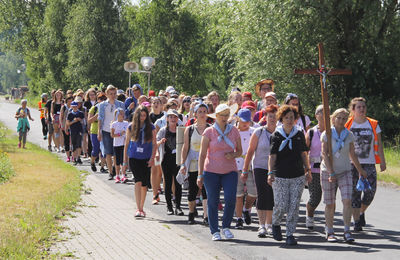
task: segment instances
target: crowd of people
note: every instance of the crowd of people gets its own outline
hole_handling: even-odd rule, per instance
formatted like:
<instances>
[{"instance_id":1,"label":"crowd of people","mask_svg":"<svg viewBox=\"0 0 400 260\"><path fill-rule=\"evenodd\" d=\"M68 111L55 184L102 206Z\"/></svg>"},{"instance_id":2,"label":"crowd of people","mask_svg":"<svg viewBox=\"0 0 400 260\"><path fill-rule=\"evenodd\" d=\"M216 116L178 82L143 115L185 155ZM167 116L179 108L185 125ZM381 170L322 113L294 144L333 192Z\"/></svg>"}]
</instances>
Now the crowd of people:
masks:
<instances>
[{"instance_id":1,"label":"crowd of people","mask_svg":"<svg viewBox=\"0 0 400 260\"><path fill-rule=\"evenodd\" d=\"M109 84L108 88L71 91L52 90L50 95L42 94L39 106L43 137L48 141L48 150L67 154L67 161L77 165L85 158L90 162L92 171L97 173L100 164L100 173L109 173L109 179L119 183L128 182L127 172L132 172L135 184L134 191L137 209L135 217L145 217L144 205L148 191L152 190L152 204L157 205L164 193L168 215L188 215L188 225L197 223L199 200L203 208L202 224L209 226L213 240L232 239L231 225L240 230L252 222L251 209L256 206L259 225L258 237L272 236L277 242L282 240L281 222L286 214L286 245L297 245L295 233L299 215L300 200L306 186L309 191L309 200L306 205L306 225L311 231L314 227L314 213L322 198L325 205L325 229L327 242L338 242L333 225L337 188L339 188L343 205L343 240L350 243L355 240L350 230L352 215L354 220L354 231L360 232L366 224L365 213L375 196L377 175L375 165L380 163L380 170L384 171L386 166L381 137L381 131L378 121L367 117L366 99L359 97L352 99L348 109L340 108L331 114L332 156L329 156L328 140L325 130L322 104L315 109L316 126L311 127L311 118L304 114L299 97L291 92L279 105L273 79L264 79L255 85L255 99L251 92L242 92L238 89L232 90L226 103L222 102L218 93L213 91L204 97L181 95L171 85L157 94L151 90L145 95L140 85L136 84L124 91ZM25 147L30 115L24 99L15 116L18 120L19 146ZM182 210L182 188L188 189L188 213ZM357 185L360 179L368 182L372 188L360 190ZM221 230L219 223L219 213L223 209Z\"/></svg>"}]
</instances>

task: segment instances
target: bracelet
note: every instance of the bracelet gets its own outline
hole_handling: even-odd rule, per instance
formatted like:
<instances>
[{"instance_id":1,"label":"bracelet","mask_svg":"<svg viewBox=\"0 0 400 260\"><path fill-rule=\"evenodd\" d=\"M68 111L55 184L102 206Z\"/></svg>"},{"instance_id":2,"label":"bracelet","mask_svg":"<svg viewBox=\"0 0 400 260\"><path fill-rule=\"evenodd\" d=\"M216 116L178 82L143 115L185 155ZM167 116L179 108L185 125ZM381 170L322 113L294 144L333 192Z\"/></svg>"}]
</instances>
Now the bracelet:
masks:
<instances>
[{"instance_id":1,"label":"bracelet","mask_svg":"<svg viewBox=\"0 0 400 260\"><path fill-rule=\"evenodd\" d=\"M249 171L242 171L242 174L246 175L249 174Z\"/></svg>"},{"instance_id":2,"label":"bracelet","mask_svg":"<svg viewBox=\"0 0 400 260\"><path fill-rule=\"evenodd\" d=\"M337 173L333 172L328 176L332 177Z\"/></svg>"},{"instance_id":3,"label":"bracelet","mask_svg":"<svg viewBox=\"0 0 400 260\"><path fill-rule=\"evenodd\" d=\"M268 176L276 173L273 171L267 173Z\"/></svg>"},{"instance_id":4,"label":"bracelet","mask_svg":"<svg viewBox=\"0 0 400 260\"><path fill-rule=\"evenodd\" d=\"M198 174L197 179L201 179L205 176L203 175L199 175Z\"/></svg>"},{"instance_id":5,"label":"bracelet","mask_svg":"<svg viewBox=\"0 0 400 260\"><path fill-rule=\"evenodd\" d=\"M180 166L180 167L184 167L185 165L183 162Z\"/></svg>"}]
</instances>

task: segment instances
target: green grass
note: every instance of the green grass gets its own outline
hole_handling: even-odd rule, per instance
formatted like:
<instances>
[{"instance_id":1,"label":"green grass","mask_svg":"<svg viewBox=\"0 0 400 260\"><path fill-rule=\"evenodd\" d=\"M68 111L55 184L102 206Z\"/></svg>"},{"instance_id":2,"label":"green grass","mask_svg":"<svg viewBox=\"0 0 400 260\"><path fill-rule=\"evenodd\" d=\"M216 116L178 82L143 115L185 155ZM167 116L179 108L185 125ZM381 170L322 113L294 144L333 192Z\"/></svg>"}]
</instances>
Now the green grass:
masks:
<instances>
[{"instance_id":1,"label":"green grass","mask_svg":"<svg viewBox=\"0 0 400 260\"><path fill-rule=\"evenodd\" d=\"M380 180L388 183L392 183L397 185L400 186L400 146L399 137L397 137L391 145L386 145L384 151L387 168L386 171L380 173L379 170L380 170L378 165L377 167L378 173L378 180Z\"/></svg>"},{"instance_id":2,"label":"green grass","mask_svg":"<svg viewBox=\"0 0 400 260\"><path fill-rule=\"evenodd\" d=\"M6 152L15 172L15 176L11 177L8 181L0 185L0 259L32 259L55 258L59 256L49 255L47 250L56 239L61 229L59 221L72 211L79 201L82 188L82 178L80 172L72 166L65 163L54 154L50 153L31 143L27 143L27 149L17 149L16 146L18 142L17 137L7 133L6 138L0 138L0 150Z\"/></svg>"}]
</instances>

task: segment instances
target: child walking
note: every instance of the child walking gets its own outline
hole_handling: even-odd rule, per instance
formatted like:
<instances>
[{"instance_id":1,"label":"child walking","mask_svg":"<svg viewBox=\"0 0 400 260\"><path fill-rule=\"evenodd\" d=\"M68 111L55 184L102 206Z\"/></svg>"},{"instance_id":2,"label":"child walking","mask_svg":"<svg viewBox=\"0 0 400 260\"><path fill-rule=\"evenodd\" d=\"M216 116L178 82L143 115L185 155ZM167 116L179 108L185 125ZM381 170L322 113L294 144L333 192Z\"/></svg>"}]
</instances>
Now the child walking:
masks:
<instances>
[{"instance_id":1,"label":"child walking","mask_svg":"<svg viewBox=\"0 0 400 260\"><path fill-rule=\"evenodd\" d=\"M82 162L80 158L82 143L82 139L83 131L81 122L84 118L84 114L78 109L78 103L74 101L73 101L70 106L73 110L68 113L67 120L67 125L70 129L71 140L73 153L74 163L74 165L81 164L82 164Z\"/></svg>"},{"instance_id":2,"label":"child walking","mask_svg":"<svg viewBox=\"0 0 400 260\"><path fill-rule=\"evenodd\" d=\"M25 150L27 132L31 129L29 124L28 117L31 121L35 121L34 120L31 116L30 111L27 107L27 101L28 100L24 99L21 102L21 107L17 109L15 117L18 120L17 131L19 134L19 141L18 148L21 148L21 140L22 142L22 146Z\"/></svg>"},{"instance_id":3,"label":"child walking","mask_svg":"<svg viewBox=\"0 0 400 260\"><path fill-rule=\"evenodd\" d=\"M119 182L125 183L127 180L125 175L126 173L126 168L124 165L122 168L122 175L121 172L121 165L123 165L124 153L124 146L126 134L128 127L129 123L126 121L124 121L124 111L121 107L115 110L115 120L111 125L111 136L113 139L113 146L115 157L116 178L115 183L121 183Z\"/></svg>"}]
</instances>

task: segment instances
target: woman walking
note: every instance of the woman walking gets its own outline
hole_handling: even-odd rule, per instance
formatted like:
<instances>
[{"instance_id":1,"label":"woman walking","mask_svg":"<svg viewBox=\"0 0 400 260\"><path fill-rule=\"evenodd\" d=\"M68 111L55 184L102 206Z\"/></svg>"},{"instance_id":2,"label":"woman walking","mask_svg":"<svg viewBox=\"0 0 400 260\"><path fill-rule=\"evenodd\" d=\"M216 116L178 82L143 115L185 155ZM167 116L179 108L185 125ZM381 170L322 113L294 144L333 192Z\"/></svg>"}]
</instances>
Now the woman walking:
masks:
<instances>
[{"instance_id":1,"label":"woman walking","mask_svg":"<svg viewBox=\"0 0 400 260\"><path fill-rule=\"evenodd\" d=\"M45 106L47 102L48 96L46 93L44 93L41 95L41 99L38 103L38 107L40 112L40 118L42 126L42 130L43 138L45 141L47 138L48 129L46 121L45 112Z\"/></svg>"},{"instance_id":2,"label":"woman walking","mask_svg":"<svg viewBox=\"0 0 400 260\"><path fill-rule=\"evenodd\" d=\"M18 148L21 148L21 142L22 144L23 149L25 149L26 141L27 134L30 129L28 118L32 121L34 121L34 120L31 116L30 111L27 107L27 101L28 100L25 99L21 100L21 107L18 108L14 117L18 120L17 131L19 134L19 139Z\"/></svg>"},{"instance_id":3,"label":"woman walking","mask_svg":"<svg viewBox=\"0 0 400 260\"><path fill-rule=\"evenodd\" d=\"M257 191L257 200L256 205L259 222L258 236L261 237L272 234L272 213L274 204L274 200L272 187L268 183L268 157L270 153L270 139L272 134L275 130L277 121L276 114L278 110L278 106L274 105L268 105L265 110L266 126L257 128L252 135L246 157L244 163L243 172L249 172L251 161L252 165L253 173Z\"/></svg>"},{"instance_id":4,"label":"woman walking","mask_svg":"<svg viewBox=\"0 0 400 260\"><path fill-rule=\"evenodd\" d=\"M195 224L196 202L196 197L199 191L199 187L197 185L197 179L199 174L198 169L198 161L201 142L202 135L206 128L210 126L206 121L207 117L208 106L204 104L199 104L194 107L194 112L196 120L196 123L190 126L185 129L184 138L184 144L182 148L181 159L181 167L180 171L184 174L188 174L189 185L188 194L189 213L188 218L188 224ZM208 223L207 209L207 195L203 184L201 188L203 208L204 213L203 218L203 223L206 224Z\"/></svg>"},{"instance_id":5,"label":"woman walking","mask_svg":"<svg viewBox=\"0 0 400 260\"><path fill-rule=\"evenodd\" d=\"M217 106L215 114L216 122L213 126L205 130L202 138L199 159L199 173L197 183L199 187L205 186L208 198L208 213L209 225L213 241L221 240L220 230L218 227L218 207L221 187L223 188L225 205L222 224L222 232L226 239L231 239L235 236L231 233L230 228L235 208L236 197L236 193L238 178L237 168L235 158L242 155L241 141L239 131L233 126L227 123L231 115L230 107L226 104L222 104Z\"/></svg>"},{"instance_id":6,"label":"woman walking","mask_svg":"<svg viewBox=\"0 0 400 260\"><path fill-rule=\"evenodd\" d=\"M366 116L367 108L365 99L361 97L353 98L349 106L350 114L351 116L345 126L348 129L352 132L355 138L354 147L355 145L355 152L362 167L367 173L367 179L370 184L372 189L363 192L356 190L356 185L360 177L354 163L352 167L353 181L353 193L352 197L353 217L355 222L354 231L362 231L362 227L366 225L365 216L365 212L373 200L376 192L377 184L377 174L375 164L380 164L381 173L386 170L386 163L383 148L383 144L381 136L381 129L377 120L370 118Z\"/></svg>"},{"instance_id":7,"label":"woman walking","mask_svg":"<svg viewBox=\"0 0 400 260\"><path fill-rule=\"evenodd\" d=\"M156 134L154 125L151 123L148 110L145 106L139 106L134 113L132 122L129 126L126 135L124 150L124 166L127 166L128 160L129 157L129 165L133 173L135 180L135 195L137 210L135 217L145 217L146 215L143 209L146 197L148 186L150 182L150 170L154 163L156 148Z\"/></svg>"},{"instance_id":8,"label":"woman walking","mask_svg":"<svg viewBox=\"0 0 400 260\"><path fill-rule=\"evenodd\" d=\"M61 90L57 90L55 93L52 104L51 109L51 113L52 121L54 132L54 139L55 149L57 152L61 152L61 144L60 123L60 118L61 108L63 105L63 93Z\"/></svg>"},{"instance_id":9,"label":"woman walking","mask_svg":"<svg viewBox=\"0 0 400 260\"><path fill-rule=\"evenodd\" d=\"M282 125L278 126L272 136L271 141L271 154L269 158L269 164L268 183L272 185L274 196L274 206L272 219L273 229L273 238L278 241L282 240L281 228L280 223L285 213L287 213L286 220L286 245L296 245L297 242L293 235L296 229L299 212L299 206L301 197L305 184L305 179L311 182L311 173L307 155L307 148L302 128L297 127L295 124L299 116L297 107L289 105L282 105L278 111L277 116Z\"/></svg>"},{"instance_id":10,"label":"woman walking","mask_svg":"<svg viewBox=\"0 0 400 260\"><path fill-rule=\"evenodd\" d=\"M352 133L344 127L349 114L346 109L342 108L335 111L331 116L332 128L332 159L330 160L328 156L328 149L326 132L322 133L321 139L322 143L322 155L323 159L321 165L321 184L324 197L325 208L326 232L326 238L328 242L337 242L334 232L333 225L333 221L335 210L336 191L338 186L339 187L343 204L344 238L345 242L350 243L355 242L350 232L351 213L352 175L350 157L358 173L366 178L367 174L362 168L355 153L354 144L354 137Z\"/></svg>"},{"instance_id":11,"label":"woman walking","mask_svg":"<svg viewBox=\"0 0 400 260\"><path fill-rule=\"evenodd\" d=\"M179 115L177 111L173 109L169 109L167 113L167 125L159 130L157 134L157 145L161 147L161 151L160 155L162 163L162 168L164 176L165 186L165 197L167 205L167 214L170 215L174 214L172 202L172 188L174 182L175 184L175 193L174 191L176 205L175 214L183 216L184 214L181 208L182 187L176 180L177 172L178 174L179 169L176 163L176 131L178 123L178 119Z\"/></svg>"}]
</instances>

